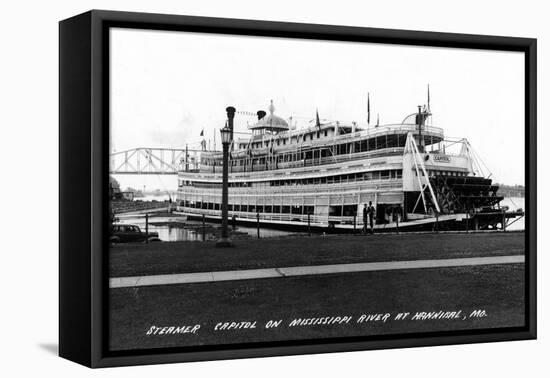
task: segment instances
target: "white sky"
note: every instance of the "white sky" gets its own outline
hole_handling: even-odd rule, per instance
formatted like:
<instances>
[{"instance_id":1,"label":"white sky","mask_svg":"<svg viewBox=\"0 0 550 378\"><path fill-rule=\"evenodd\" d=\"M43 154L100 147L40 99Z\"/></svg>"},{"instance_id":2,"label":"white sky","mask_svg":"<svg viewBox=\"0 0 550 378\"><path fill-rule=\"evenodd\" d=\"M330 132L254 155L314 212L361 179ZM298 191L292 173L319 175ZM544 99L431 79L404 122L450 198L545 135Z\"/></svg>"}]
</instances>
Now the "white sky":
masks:
<instances>
[{"instance_id":1,"label":"white sky","mask_svg":"<svg viewBox=\"0 0 550 378\"><path fill-rule=\"evenodd\" d=\"M371 124L376 121L376 114L380 113L380 123L400 123L406 115L416 111L416 106L425 103L428 83L430 87L433 126L443 127L447 136L467 138L492 172L495 181L510 184L524 184L524 53L342 42L338 42L123 29L111 29L111 151L117 151L137 147L184 147L187 142L190 147L198 147L200 130L205 129L205 139L213 141L214 132L219 146L219 130L225 123L225 108L230 105L245 111L267 110L270 99L274 101L276 114L285 118L293 116L299 128L315 117L317 107L321 118L346 122L357 121L361 126L366 123L367 91L371 98ZM175 177L116 176L123 186L175 189ZM237 116L235 122L236 131L246 131L246 120L254 121L254 117Z\"/></svg>"}]
</instances>

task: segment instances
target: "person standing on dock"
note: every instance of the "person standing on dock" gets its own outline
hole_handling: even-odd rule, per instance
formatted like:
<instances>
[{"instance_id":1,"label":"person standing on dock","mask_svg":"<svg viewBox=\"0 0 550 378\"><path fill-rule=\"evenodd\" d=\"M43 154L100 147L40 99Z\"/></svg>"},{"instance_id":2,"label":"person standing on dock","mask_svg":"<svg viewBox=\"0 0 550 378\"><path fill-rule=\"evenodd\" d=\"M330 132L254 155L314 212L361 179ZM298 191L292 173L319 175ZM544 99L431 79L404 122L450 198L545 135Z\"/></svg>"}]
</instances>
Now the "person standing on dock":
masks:
<instances>
[{"instance_id":1,"label":"person standing on dock","mask_svg":"<svg viewBox=\"0 0 550 378\"><path fill-rule=\"evenodd\" d=\"M363 212L363 223L362 234L366 234L367 233L368 221L368 210L366 202L364 205Z\"/></svg>"},{"instance_id":2,"label":"person standing on dock","mask_svg":"<svg viewBox=\"0 0 550 378\"><path fill-rule=\"evenodd\" d=\"M373 227L374 221L375 209L373 205L372 206L372 201L369 201L369 205L367 209L368 217L368 221L370 228L370 233L373 234L374 232Z\"/></svg>"}]
</instances>

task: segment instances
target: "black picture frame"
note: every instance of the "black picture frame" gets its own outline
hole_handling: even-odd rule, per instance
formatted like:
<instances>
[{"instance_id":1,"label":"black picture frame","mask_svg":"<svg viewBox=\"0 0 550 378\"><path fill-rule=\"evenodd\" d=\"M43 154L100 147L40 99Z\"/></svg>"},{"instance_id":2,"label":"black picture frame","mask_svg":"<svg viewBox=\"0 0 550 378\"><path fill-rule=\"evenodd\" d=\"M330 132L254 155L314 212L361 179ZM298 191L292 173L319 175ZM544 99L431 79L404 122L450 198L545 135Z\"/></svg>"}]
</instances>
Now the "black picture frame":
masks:
<instances>
[{"instance_id":1,"label":"black picture frame","mask_svg":"<svg viewBox=\"0 0 550 378\"><path fill-rule=\"evenodd\" d=\"M215 18L93 10L60 22L59 32L59 171L60 201L59 251L59 356L90 367L100 367L285 355L470 343L531 339L536 338L536 141L537 39L351 27ZM107 251L108 184L109 108L109 37L108 30L112 27L195 32L344 41L510 51L519 51L525 53L525 115L526 233L525 327L514 328L440 332L399 335L259 343L229 346L204 346L118 352L109 352L107 348L107 317L108 267L105 255Z\"/></svg>"}]
</instances>

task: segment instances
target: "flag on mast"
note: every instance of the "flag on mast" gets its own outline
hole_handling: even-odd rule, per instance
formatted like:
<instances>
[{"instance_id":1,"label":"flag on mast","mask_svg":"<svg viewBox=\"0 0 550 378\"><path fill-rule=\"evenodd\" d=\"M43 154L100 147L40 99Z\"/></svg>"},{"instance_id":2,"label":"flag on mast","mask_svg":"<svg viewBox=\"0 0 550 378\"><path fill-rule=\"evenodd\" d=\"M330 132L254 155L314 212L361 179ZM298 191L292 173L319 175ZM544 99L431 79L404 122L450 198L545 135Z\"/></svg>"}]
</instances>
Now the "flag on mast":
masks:
<instances>
[{"instance_id":1,"label":"flag on mast","mask_svg":"<svg viewBox=\"0 0 550 378\"><path fill-rule=\"evenodd\" d=\"M204 137L204 128L203 128L200 133L201 138L203 135Z\"/></svg>"},{"instance_id":2,"label":"flag on mast","mask_svg":"<svg viewBox=\"0 0 550 378\"><path fill-rule=\"evenodd\" d=\"M430 87L428 83L427 90L427 109L429 113L430 111Z\"/></svg>"},{"instance_id":3,"label":"flag on mast","mask_svg":"<svg viewBox=\"0 0 550 378\"><path fill-rule=\"evenodd\" d=\"M368 114L367 115L367 122L369 126L370 124L370 93L368 93L367 110Z\"/></svg>"},{"instance_id":4,"label":"flag on mast","mask_svg":"<svg viewBox=\"0 0 550 378\"><path fill-rule=\"evenodd\" d=\"M316 125L319 129L321 126L319 116L318 109L316 109Z\"/></svg>"}]
</instances>

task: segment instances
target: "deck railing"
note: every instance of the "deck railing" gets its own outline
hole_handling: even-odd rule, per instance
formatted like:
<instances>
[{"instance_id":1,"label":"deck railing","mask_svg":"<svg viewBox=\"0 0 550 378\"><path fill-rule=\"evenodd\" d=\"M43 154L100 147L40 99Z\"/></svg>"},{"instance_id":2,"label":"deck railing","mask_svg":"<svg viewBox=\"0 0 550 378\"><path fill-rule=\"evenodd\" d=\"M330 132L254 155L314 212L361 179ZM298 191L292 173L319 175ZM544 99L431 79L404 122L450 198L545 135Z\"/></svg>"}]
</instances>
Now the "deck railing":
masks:
<instances>
[{"instance_id":1,"label":"deck railing","mask_svg":"<svg viewBox=\"0 0 550 378\"><path fill-rule=\"evenodd\" d=\"M345 162L367 158L385 157L403 155L404 147L393 147L370 151L344 154L312 159L307 159L288 162L278 162L275 170L275 162L270 165L265 164L258 164L252 167L250 165L245 168L244 166L229 166L229 173L257 173L264 172L272 174L272 173L286 169L321 166L325 165ZM222 166L212 166L208 167L204 167L199 171L204 174L213 178L219 176L215 174L221 174L222 170Z\"/></svg>"},{"instance_id":2,"label":"deck railing","mask_svg":"<svg viewBox=\"0 0 550 378\"><path fill-rule=\"evenodd\" d=\"M418 130L418 125L409 123L403 124L390 124L378 126L374 128L370 128L365 130L360 130L353 133L342 134L334 136L328 136L317 140L326 141L330 141L330 143L335 143L355 138L373 137L382 136L388 133L393 133L391 134L414 132ZM318 132L318 127L311 127L305 130L293 130L286 133L278 135L272 138L276 141L277 140L290 139L299 135L300 134L306 134ZM427 134L431 133L443 136L443 128L432 126L423 126L422 131L423 133ZM259 136L253 136L253 143L261 142L263 144L271 141L272 136L266 134L261 137ZM238 138L235 143L247 144L250 139L242 138ZM296 145L295 141L292 145Z\"/></svg>"},{"instance_id":3,"label":"deck railing","mask_svg":"<svg viewBox=\"0 0 550 378\"><path fill-rule=\"evenodd\" d=\"M251 179L274 178L279 178L284 175L289 175L295 173L304 173L303 168L307 168L318 167L320 172L328 170L324 166L328 164L336 164L357 161L358 164L363 163L359 160L367 158L388 157L399 156L403 154L403 148L390 148L375 154L366 152L360 153L336 156L335 159L330 157L320 158L325 162L321 164L316 163L306 164L301 161L297 162L278 163L278 169L268 170L264 169L251 171L249 168L246 172L241 166L233 167L230 171L230 180L247 178ZM208 172L203 170L199 173L194 173L191 178L196 179L198 178L206 180L221 180L221 168L216 168L215 172ZM339 168L339 173L345 173L356 168L352 165L345 166L341 165L335 168ZM187 177L184 172L180 172L183 179ZM306 172L312 172L310 169Z\"/></svg>"},{"instance_id":4,"label":"deck railing","mask_svg":"<svg viewBox=\"0 0 550 378\"><path fill-rule=\"evenodd\" d=\"M263 212L259 213L254 212L228 211L229 217L229 221L230 223L233 216L242 219L258 220L256 219L259 214L260 220L278 222L302 222L307 224L308 220L308 214L277 213L267 213ZM355 225L363 225L363 221L360 217L348 216L339 216L317 215L310 214L309 217L310 224L314 226L327 225L331 223ZM179 206L177 210L190 214L202 215L219 218L221 217L221 210L203 209L198 209Z\"/></svg>"},{"instance_id":5,"label":"deck railing","mask_svg":"<svg viewBox=\"0 0 550 378\"><path fill-rule=\"evenodd\" d=\"M229 196L238 196L247 195L252 196L287 195L304 195L308 193L333 193L337 191L339 193L359 193L365 190L375 191L402 190L402 179L376 180L360 183L320 184L287 186L270 186L255 188L231 187L229 190ZM204 188L182 187L178 193L189 195L217 195L221 196L221 188ZM334 186L337 185L338 189Z\"/></svg>"}]
</instances>

